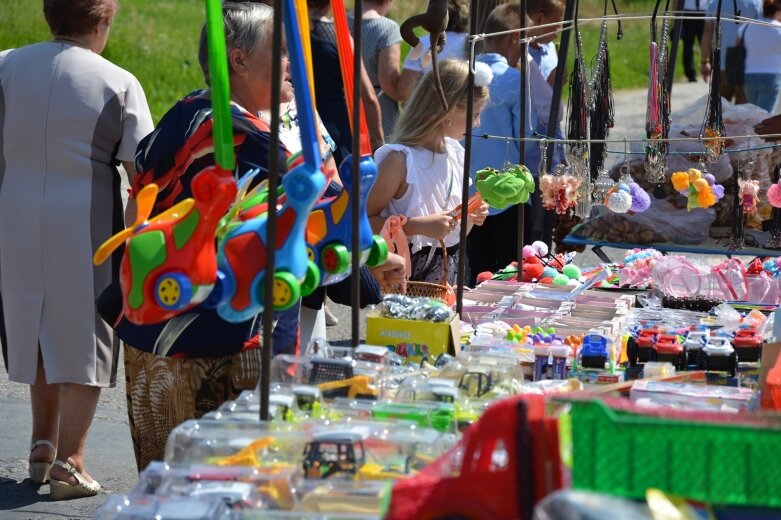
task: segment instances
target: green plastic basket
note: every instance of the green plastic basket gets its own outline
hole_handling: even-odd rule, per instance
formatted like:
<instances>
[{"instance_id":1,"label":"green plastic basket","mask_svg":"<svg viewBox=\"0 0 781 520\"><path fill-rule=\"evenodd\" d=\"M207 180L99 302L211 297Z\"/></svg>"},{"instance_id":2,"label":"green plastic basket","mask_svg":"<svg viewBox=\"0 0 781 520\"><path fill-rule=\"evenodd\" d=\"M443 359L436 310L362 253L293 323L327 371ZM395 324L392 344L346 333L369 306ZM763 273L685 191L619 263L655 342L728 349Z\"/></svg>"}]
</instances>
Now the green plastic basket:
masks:
<instances>
[{"instance_id":1,"label":"green plastic basket","mask_svg":"<svg viewBox=\"0 0 781 520\"><path fill-rule=\"evenodd\" d=\"M716 505L781 507L781 420L776 417L640 410L617 401L605 402L598 400L568 400L571 404L572 457L572 483L574 488L597 491L637 499L645 498L647 489L652 488Z\"/></svg>"}]
</instances>

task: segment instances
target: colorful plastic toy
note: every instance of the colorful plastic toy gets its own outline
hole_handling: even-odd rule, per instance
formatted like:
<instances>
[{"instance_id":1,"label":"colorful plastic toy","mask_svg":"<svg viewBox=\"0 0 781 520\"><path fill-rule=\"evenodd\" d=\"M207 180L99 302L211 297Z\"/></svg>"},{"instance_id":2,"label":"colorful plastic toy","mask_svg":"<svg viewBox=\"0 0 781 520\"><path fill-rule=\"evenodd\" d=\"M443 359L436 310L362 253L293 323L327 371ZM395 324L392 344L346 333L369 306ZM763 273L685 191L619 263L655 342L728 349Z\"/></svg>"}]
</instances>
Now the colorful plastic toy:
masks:
<instances>
[{"instance_id":1,"label":"colorful plastic toy","mask_svg":"<svg viewBox=\"0 0 781 520\"><path fill-rule=\"evenodd\" d=\"M377 175L377 169L373 159L370 155L360 157L360 193L354 194L352 182L352 156L346 157L339 168L344 189L338 196L322 200L316 204L309 217L306 230L307 244L307 253L310 261L315 262L321 271L321 285L329 285L344 279L350 275L352 240L352 216L351 197L358 196L360 201L359 222L359 235L361 250L361 262L371 267L381 265L387 260L388 250L386 242L378 235L373 235L365 208L366 200Z\"/></svg>"},{"instance_id":2,"label":"colorful plastic toy","mask_svg":"<svg viewBox=\"0 0 781 520\"><path fill-rule=\"evenodd\" d=\"M629 338L627 345L627 353L630 366L635 366L640 362L644 363L649 361L651 350L663 331L657 326L653 326L648 328L642 329L637 333L636 337Z\"/></svg>"},{"instance_id":3,"label":"colorful plastic toy","mask_svg":"<svg viewBox=\"0 0 781 520\"><path fill-rule=\"evenodd\" d=\"M531 520L534 503L562 486L561 464L558 446L559 431L556 420L545 415L545 397L536 395L504 399L489 407L478 422L465 431L460 441L446 453L415 475L394 483L390 505L385 518L391 520L414 518L423 520L451 517Z\"/></svg>"},{"instance_id":4,"label":"colorful plastic toy","mask_svg":"<svg viewBox=\"0 0 781 520\"><path fill-rule=\"evenodd\" d=\"M95 254L94 262L99 265L121 244L127 242L120 269L120 277L124 306L124 314L129 321L138 324L152 324L167 320L203 302L210 294L217 279L217 263L214 241L215 232L221 218L235 196L237 185L230 174L216 167L211 167L196 175L191 186L195 199L187 199L149 221L148 216L152 209L157 192L157 185L149 184L137 196L138 218L132 226L114 236L101 246Z\"/></svg>"},{"instance_id":5,"label":"colorful plastic toy","mask_svg":"<svg viewBox=\"0 0 781 520\"><path fill-rule=\"evenodd\" d=\"M725 337L719 336L714 336L699 352L697 363L698 370L728 372L732 377L736 376L738 360L737 355L729 340Z\"/></svg>"},{"instance_id":6,"label":"colorful plastic toy","mask_svg":"<svg viewBox=\"0 0 781 520\"><path fill-rule=\"evenodd\" d=\"M308 258L320 269L320 285L328 285L341 281L350 275L352 242L352 197L359 197L359 243L361 250L361 262L371 267L383 264L388 256L388 244L378 235L373 235L365 208L366 199L377 177L377 169L373 159L363 105L360 105L358 122L353 121L352 101L353 79L353 51L344 4L339 0L333 0L332 4L342 76L347 102L351 128L360 133L360 157L359 161L360 183L360 192L355 194L352 182L353 155L347 156L339 166L340 176L344 189L338 196L319 201L312 211L307 224L306 240Z\"/></svg>"},{"instance_id":7,"label":"colorful plastic toy","mask_svg":"<svg viewBox=\"0 0 781 520\"><path fill-rule=\"evenodd\" d=\"M600 369L604 369L608 362L609 358L609 354L608 347L609 341L605 336L597 334L590 334L583 337L583 342L579 349L580 367L585 368Z\"/></svg>"},{"instance_id":8,"label":"colorful plastic toy","mask_svg":"<svg viewBox=\"0 0 781 520\"><path fill-rule=\"evenodd\" d=\"M686 351L687 365L695 365L699 357L699 351L710 341L710 331L706 328L697 328L699 329L690 330L687 334L683 345Z\"/></svg>"},{"instance_id":9,"label":"colorful plastic toy","mask_svg":"<svg viewBox=\"0 0 781 520\"><path fill-rule=\"evenodd\" d=\"M736 332L732 344L737 354L739 362L756 362L760 360L761 354L761 350L763 339L755 328L748 326L741 326Z\"/></svg>"},{"instance_id":10,"label":"colorful plastic toy","mask_svg":"<svg viewBox=\"0 0 781 520\"><path fill-rule=\"evenodd\" d=\"M96 251L93 260L95 264L102 264L116 248L127 242L120 269L120 284L122 289L124 314L129 321L138 324L150 324L164 321L201 303L209 296L217 279L217 265L214 238L218 224L236 194L236 184L231 174L235 166L229 98L229 84L227 68L227 53L220 5L207 1L207 35L209 46L209 63L212 74L211 96L214 115L213 130L205 125L200 131L204 140L213 137L216 166L207 168L194 177L191 188L195 199L186 199L149 221L158 190L156 185L147 185L137 196L137 220L131 227L113 236Z\"/></svg>"},{"instance_id":11,"label":"colorful plastic toy","mask_svg":"<svg viewBox=\"0 0 781 520\"><path fill-rule=\"evenodd\" d=\"M227 231L218 244L218 263L221 275L218 291L210 302L222 318L231 322L242 322L250 319L263 310L266 269L266 252L270 246L276 248L273 303L275 311L291 308L301 296L311 293L320 283L319 271L310 265L306 250L305 231L310 210L325 188L325 180L321 172L321 155L315 131L314 114L301 41L293 0L287 0L285 23L293 81L299 113L299 123L301 131L303 161L286 174L282 180L284 195L281 208L277 210L277 242L272 246L267 243L268 209L247 220L228 223ZM261 189L251 200L263 205L266 196ZM244 200L238 205L246 211L250 210Z\"/></svg>"},{"instance_id":12,"label":"colorful plastic toy","mask_svg":"<svg viewBox=\"0 0 781 520\"><path fill-rule=\"evenodd\" d=\"M687 367L687 352L682 343L680 336L673 334L662 334L654 344L650 353L649 361L671 362L679 370L685 370Z\"/></svg>"}]
</instances>

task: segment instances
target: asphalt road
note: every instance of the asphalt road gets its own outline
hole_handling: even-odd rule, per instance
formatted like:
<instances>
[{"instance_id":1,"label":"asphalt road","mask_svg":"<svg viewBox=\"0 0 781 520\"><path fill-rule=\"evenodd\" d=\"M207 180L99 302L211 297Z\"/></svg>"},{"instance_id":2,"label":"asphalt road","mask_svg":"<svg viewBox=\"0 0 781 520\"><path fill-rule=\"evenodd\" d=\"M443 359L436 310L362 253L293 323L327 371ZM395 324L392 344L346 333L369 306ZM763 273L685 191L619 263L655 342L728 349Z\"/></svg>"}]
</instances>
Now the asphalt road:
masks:
<instances>
[{"instance_id":1,"label":"asphalt road","mask_svg":"<svg viewBox=\"0 0 781 520\"><path fill-rule=\"evenodd\" d=\"M26 386L9 382L5 370L0 371L0 436L3 440L0 444L0 520L53 519L72 519L93 518L96 511L106 499L105 494L90 498L57 502L49 501L49 485L36 487L27 478L27 460L31 427L28 390ZM107 493L123 493L129 491L137 480L133 451L127 421L124 382L124 373L121 362L117 387L103 391L87 444L87 466L90 472L104 487ZM616 92L616 125L611 135L634 137L641 135L643 130L637 121L643 121L645 116L645 91ZM684 107L707 93L702 82L694 84L676 83L673 93L673 107ZM340 324L327 330L330 341L348 341L351 333L349 308L331 304L331 308L340 319ZM584 266L595 265L598 261L590 252L579 256L578 263ZM620 258L622 253L614 251L612 258Z\"/></svg>"}]
</instances>

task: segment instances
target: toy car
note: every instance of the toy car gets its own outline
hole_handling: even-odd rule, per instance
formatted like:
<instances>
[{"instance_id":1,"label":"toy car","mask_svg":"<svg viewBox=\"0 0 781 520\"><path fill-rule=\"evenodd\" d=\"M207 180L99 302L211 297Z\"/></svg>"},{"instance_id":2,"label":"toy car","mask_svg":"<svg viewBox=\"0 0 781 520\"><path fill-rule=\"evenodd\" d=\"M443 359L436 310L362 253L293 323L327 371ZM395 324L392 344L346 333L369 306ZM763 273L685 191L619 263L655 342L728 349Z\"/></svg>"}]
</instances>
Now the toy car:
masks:
<instances>
[{"instance_id":1,"label":"toy car","mask_svg":"<svg viewBox=\"0 0 781 520\"><path fill-rule=\"evenodd\" d=\"M630 338L627 343L627 353L630 366L635 366L640 362L645 363L649 360L653 345L654 345L663 331L658 326L652 326L639 331L636 337Z\"/></svg>"},{"instance_id":2,"label":"toy car","mask_svg":"<svg viewBox=\"0 0 781 520\"><path fill-rule=\"evenodd\" d=\"M352 238L352 218L351 197L355 196L352 184L352 156L348 156L339 167L344 189L338 196L322 200L316 204L309 216L306 228L307 253L310 260L317 264L321 272L321 285L328 285L341 281L350 275ZM386 261L388 254L387 243L378 235L373 235L365 207L367 196L377 177L377 168L371 156L360 157L359 165L361 180L359 198L359 236L361 251L361 262L371 267L380 265Z\"/></svg>"},{"instance_id":3,"label":"toy car","mask_svg":"<svg viewBox=\"0 0 781 520\"><path fill-rule=\"evenodd\" d=\"M738 359L735 350L727 338L720 336L714 336L699 352L697 363L698 370L728 372L732 377L736 376Z\"/></svg>"},{"instance_id":4,"label":"toy car","mask_svg":"<svg viewBox=\"0 0 781 520\"><path fill-rule=\"evenodd\" d=\"M113 236L99 248L94 257L94 263L99 264L106 260L115 249L127 241L120 268L120 279L125 317L134 324L153 324L167 320L203 302L210 295L218 278L214 237L221 218L230 206L236 194L236 184L231 173L215 167L209 167L198 173L192 180L191 187L194 199L187 199L148 221L158 190L154 184L146 185L137 196L138 217L134 225Z\"/></svg>"},{"instance_id":5,"label":"toy car","mask_svg":"<svg viewBox=\"0 0 781 520\"><path fill-rule=\"evenodd\" d=\"M742 327L737 330L733 339L732 344L735 349L739 362L755 362L760 361L763 339L755 328L747 327Z\"/></svg>"},{"instance_id":6,"label":"toy car","mask_svg":"<svg viewBox=\"0 0 781 520\"><path fill-rule=\"evenodd\" d=\"M354 359L364 361L376 363L383 363L389 360L391 351L386 347L367 345L361 344L354 350L353 357Z\"/></svg>"},{"instance_id":7,"label":"toy car","mask_svg":"<svg viewBox=\"0 0 781 520\"><path fill-rule=\"evenodd\" d=\"M373 383L373 378L369 375L355 375L351 361L342 359L324 359L316 358L311 360L312 368L309 376L308 385L317 385L325 398L346 397L353 398L365 398L376 399L380 393Z\"/></svg>"},{"instance_id":8,"label":"toy car","mask_svg":"<svg viewBox=\"0 0 781 520\"><path fill-rule=\"evenodd\" d=\"M661 334L653 346L650 354L649 361L671 362L679 370L685 370L687 367L687 353L680 340L680 336L673 334Z\"/></svg>"},{"instance_id":9,"label":"toy car","mask_svg":"<svg viewBox=\"0 0 781 520\"><path fill-rule=\"evenodd\" d=\"M699 351L710 341L710 332L707 328L690 330L687 334L683 344L686 354L687 366L696 365L699 357Z\"/></svg>"},{"instance_id":10,"label":"toy car","mask_svg":"<svg viewBox=\"0 0 781 520\"><path fill-rule=\"evenodd\" d=\"M580 361L580 367L585 368L604 369L609 359L608 345L609 341L605 336L597 334L590 334L583 337L583 341L579 351Z\"/></svg>"}]
</instances>

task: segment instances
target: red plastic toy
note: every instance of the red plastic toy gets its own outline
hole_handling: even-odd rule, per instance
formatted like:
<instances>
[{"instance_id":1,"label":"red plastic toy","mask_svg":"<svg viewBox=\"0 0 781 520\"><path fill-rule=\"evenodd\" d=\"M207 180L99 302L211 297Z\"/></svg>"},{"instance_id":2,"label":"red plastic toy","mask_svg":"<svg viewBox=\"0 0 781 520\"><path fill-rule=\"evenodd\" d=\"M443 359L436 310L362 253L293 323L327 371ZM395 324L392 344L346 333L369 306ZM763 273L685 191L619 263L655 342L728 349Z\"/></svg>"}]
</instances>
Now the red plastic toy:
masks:
<instances>
[{"instance_id":1,"label":"red plastic toy","mask_svg":"<svg viewBox=\"0 0 781 520\"><path fill-rule=\"evenodd\" d=\"M678 370L686 370L687 366L687 353L678 335L672 334L662 334L654 344L650 353L649 361L672 362Z\"/></svg>"},{"instance_id":2,"label":"red plastic toy","mask_svg":"<svg viewBox=\"0 0 781 520\"><path fill-rule=\"evenodd\" d=\"M461 440L449 451L415 475L394 484L386 520L451 518L486 519L512 519L531 520L535 503L550 493L562 487L557 420L545 415L545 397L536 395L513 397L499 401L486 410L482 417L465 432Z\"/></svg>"},{"instance_id":3,"label":"red plastic toy","mask_svg":"<svg viewBox=\"0 0 781 520\"><path fill-rule=\"evenodd\" d=\"M118 247L127 241L120 269L120 282L124 299L124 314L131 323L142 324L158 323L180 314L204 301L209 295L217 279L217 263L214 239L217 226L236 196L236 184L231 173L216 167L208 167L194 177L191 187L194 198L185 200L149 221L148 217L152 210L158 189L154 184L147 185L137 196L138 218L133 225L114 236L102 245L95 254L94 263L101 264Z\"/></svg>"},{"instance_id":4,"label":"red plastic toy","mask_svg":"<svg viewBox=\"0 0 781 520\"><path fill-rule=\"evenodd\" d=\"M663 331L658 326L652 326L640 330L635 338L630 338L627 343L627 353L630 366L636 366L638 362L644 363L649 361L652 350Z\"/></svg>"},{"instance_id":5,"label":"red plastic toy","mask_svg":"<svg viewBox=\"0 0 781 520\"><path fill-rule=\"evenodd\" d=\"M760 360L761 354L761 347L764 340L755 328L748 327L738 329L733 339L732 344L736 352L740 362L756 362Z\"/></svg>"}]
</instances>

